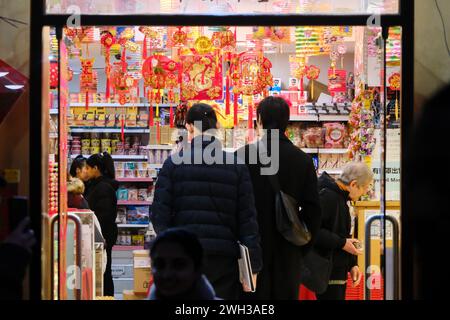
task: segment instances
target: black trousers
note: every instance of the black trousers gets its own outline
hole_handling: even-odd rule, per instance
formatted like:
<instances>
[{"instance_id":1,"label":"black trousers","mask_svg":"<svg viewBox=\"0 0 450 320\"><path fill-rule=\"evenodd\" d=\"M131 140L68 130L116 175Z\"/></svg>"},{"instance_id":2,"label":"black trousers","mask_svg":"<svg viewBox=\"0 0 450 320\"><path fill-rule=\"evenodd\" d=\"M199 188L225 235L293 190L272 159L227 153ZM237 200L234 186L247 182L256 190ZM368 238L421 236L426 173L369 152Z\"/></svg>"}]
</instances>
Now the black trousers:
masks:
<instances>
[{"instance_id":1,"label":"black trousers","mask_svg":"<svg viewBox=\"0 0 450 320\"><path fill-rule=\"evenodd\" d=\"M213 286L217 297L226 300L237 300L241 291L241 285L239 281L239 270L237 258L215 255L206 255L204 258L204 263L203 272Z\"/></svg>"},{"instance_id":2,"label":"black trousers","mask_svg":"<svg viewBox=\"0 0 450 320\"><path fill-rule=\"evenodd\" d=\"M344 285L329 285L327 289L327 291L322 294L316 294L317 300L345 300L346 290L346 284L342 284Z\"/></svg>"},{"instance_id":3,"label":"black trousers","mask_svg":"<svg viewBox=\"0 0 450 320\"><path fill-rule=\"evenodd\" d=\"M114 285L112 275L112 245L111 247L107 246L106 248L107 256L107 262L106 269L104 273L103 286L104 296L114 296Z\"/></svg>"}]
</instances>

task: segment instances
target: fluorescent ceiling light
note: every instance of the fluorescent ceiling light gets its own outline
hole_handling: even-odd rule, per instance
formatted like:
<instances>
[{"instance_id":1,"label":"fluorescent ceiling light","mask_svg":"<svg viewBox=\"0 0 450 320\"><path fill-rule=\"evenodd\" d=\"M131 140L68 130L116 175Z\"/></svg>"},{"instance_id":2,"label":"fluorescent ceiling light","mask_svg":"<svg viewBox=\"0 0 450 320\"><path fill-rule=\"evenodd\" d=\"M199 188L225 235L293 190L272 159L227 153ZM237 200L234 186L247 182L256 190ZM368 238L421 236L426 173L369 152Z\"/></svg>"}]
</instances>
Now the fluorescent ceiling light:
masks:
<instances>
[{"instance_id":1,"label":"fluorescent ceiling light","mask_svg":"<svg viewBox=\"0 0 450 320\"><path fill-rule=\"evenodd\" d=\"M25 87L23 86L25 85L5 85L6 88L12 90L19 90Z\"/></svg>"},{"instance_id":2,"label":"fluorescent ceiling light","mask_svg":"<svg viewBox=\"0 0 450 320\"><path fill-rule=\"evenodd\" d=\"M0 72L0 78L8 75L10 73L8 72Z\"/></svg>"}]
</instances>

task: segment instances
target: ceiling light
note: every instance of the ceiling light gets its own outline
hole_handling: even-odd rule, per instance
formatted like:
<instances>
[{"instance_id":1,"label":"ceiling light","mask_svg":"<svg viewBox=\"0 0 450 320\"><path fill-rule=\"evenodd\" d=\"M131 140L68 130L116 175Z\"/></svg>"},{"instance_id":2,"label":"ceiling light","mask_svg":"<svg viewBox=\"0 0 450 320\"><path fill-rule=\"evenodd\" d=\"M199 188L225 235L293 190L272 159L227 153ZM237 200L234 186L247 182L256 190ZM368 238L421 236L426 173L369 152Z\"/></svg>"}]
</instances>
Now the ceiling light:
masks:
<instances>
[{"instance_id":1,"label":"ceiling light","mask_svg":"<svg viewBox=\"0 0 450 320\"><path fill-rule=\"evenodd\" d=\"M23 86L25 85L5 85L6 88L12 90L19 90L25 87Z\"/></svg>"},{"instance_id":2,"label":"ceiling light","mask_svg":"<svg viewBox=\"0 0 450 320\"><path fill-rule=\"evenodd\" d=\"M0 78L8 75L10 73L8 72L0 72Z\"/></svg>"}]
</instances>

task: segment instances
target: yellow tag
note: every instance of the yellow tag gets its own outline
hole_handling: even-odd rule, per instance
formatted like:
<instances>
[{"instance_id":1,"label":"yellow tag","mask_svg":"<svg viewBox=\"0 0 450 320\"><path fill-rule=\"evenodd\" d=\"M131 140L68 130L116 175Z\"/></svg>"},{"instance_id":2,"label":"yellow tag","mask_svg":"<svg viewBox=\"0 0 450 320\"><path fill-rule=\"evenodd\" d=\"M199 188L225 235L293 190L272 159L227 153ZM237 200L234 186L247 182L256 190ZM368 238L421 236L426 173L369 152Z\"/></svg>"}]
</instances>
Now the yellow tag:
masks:
<instances>
[{"instance_id":1,"label":"yellow tag","mask_svg":"<svg viewBox=\"0 0 450 320\"><path fill-rule=\"evenodd\" d=\"M4 179L8 182L6 183L15 184L20 183L20 170L16 169L5 169L4 172Z\"/></svg>"}]
</instances>

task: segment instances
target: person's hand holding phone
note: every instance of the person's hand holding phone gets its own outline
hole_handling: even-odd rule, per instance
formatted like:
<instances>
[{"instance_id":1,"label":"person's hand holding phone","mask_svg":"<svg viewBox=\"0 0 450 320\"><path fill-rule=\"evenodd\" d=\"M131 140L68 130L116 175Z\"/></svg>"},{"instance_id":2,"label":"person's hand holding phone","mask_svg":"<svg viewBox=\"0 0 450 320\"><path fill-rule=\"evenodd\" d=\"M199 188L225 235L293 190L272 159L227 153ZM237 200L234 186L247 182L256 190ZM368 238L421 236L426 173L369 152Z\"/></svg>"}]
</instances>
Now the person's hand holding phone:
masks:
<instances>
[{"instance_id":1,"label":"person's hand holding phone","mask_svg":"<svg viewBox=\"0 0 450 320\"><path fill-rule=\"evenodd\" d=\"M347 252L353 255L360 255L363 253L361 249L361 245L359 241L356 239L346 239L346 242L343 248L342 249Z\"/></svg>"}]
</instances>

